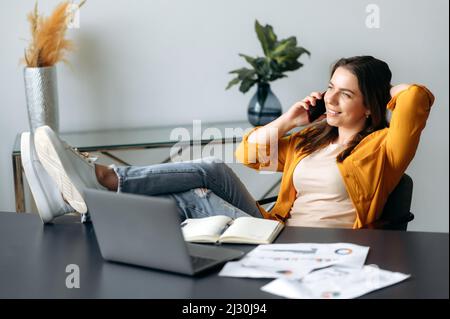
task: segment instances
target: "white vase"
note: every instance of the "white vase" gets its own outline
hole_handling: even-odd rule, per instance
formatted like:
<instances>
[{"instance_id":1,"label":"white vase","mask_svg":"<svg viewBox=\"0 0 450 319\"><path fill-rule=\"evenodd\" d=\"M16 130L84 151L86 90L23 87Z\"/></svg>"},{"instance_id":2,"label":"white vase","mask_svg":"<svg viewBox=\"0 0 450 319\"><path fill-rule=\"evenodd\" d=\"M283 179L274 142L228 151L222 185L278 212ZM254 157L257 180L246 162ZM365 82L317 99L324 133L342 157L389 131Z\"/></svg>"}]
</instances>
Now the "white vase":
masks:
<instances>
[{"instance_id":1,"label":"white vase","mask_svg":"<svg viewBox=\"0 0 450 319\"><path fill-rule=\"evenodd\" d=\"M47 125L52 128L55 132L59 133L59 119L58 100L57 79L56 66L51 67L33 68L24 68L24 75L26 99L30 129L34 133L37 128L44 125Z\"/></svg>"}]
</instances>

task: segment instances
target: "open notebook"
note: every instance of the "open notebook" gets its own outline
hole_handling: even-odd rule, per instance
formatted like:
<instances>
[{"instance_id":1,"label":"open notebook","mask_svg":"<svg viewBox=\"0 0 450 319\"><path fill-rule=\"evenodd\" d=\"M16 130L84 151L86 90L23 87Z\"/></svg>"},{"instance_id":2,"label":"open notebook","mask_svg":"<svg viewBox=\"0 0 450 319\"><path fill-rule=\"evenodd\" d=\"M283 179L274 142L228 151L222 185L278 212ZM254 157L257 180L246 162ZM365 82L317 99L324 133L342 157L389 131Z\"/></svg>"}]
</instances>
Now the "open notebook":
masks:
<instances>
[{"instance_id":1,"label":"open notebook","mask_svg":"<svg viewBox=\"0 0 450 319\"><path fill-rule=\"evenodd\" d=\"M229 243L252 244L271 244L283 228L284 224L278 221L251 217L241 217L234 219L230 217L221 215L195 219L187 219L181 223L182 230L185 240L189 242L204 243Z\"/></svg>"}]
</instances>

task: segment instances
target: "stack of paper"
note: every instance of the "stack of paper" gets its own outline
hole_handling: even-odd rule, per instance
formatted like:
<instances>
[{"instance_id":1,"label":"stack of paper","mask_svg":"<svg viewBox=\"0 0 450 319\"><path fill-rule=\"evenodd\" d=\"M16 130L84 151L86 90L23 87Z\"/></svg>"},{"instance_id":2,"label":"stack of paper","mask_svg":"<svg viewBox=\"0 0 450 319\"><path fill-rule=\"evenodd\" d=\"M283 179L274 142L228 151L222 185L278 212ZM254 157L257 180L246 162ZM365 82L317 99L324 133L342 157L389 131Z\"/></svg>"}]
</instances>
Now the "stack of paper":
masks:
<instances>
[{"instance_id":1,"label":"stack of paper","mask_svg":"<svg viewBox=\"0 0 450 319\"><path fill-rule=\"evenodd\" d=\"M220 276L258 278L279 278L262 288L263 291L290 298L321 298L328 299L355 298L370 292L405 280L409 275L394 273L379 269L376 265L364 266L369 247L346 243L326 244L304 244L283 244L261 245L256 248L239 261L227 263L219 274Z\"/></svg>"},{"instance_id":2,"label":"stack of paper","mask_svg":"<svg viewBox=\"0 0 450 319\"><path fill-rule=\"evenodd\" d=\"M282 278L300 279L313 270L331 266L332 265L339 265L360 268L364 265L369 249L370 248L346 243L338 243L336 244L283 244L261 245L256 248L249 253L242 259L236 262L228 262L219 274L220 276L240 277L263 278Z\"/></svg>"},{"instance_id":3,"label":"stack of paper","mask_svg":"<svg viewBox=\"0 0 450 319\"><path fill-rule=\"evenodd\" d=\"M345 268L338 266L334 266L313 272L307 275L302 279L298 280L278 279L262 287L263 291L289 298L304 299L346 299L355 298L376 290L398 283L410 277L409 275L382 270L375 265L369 265L362 268Z\"/></svg>"}]
</instances>

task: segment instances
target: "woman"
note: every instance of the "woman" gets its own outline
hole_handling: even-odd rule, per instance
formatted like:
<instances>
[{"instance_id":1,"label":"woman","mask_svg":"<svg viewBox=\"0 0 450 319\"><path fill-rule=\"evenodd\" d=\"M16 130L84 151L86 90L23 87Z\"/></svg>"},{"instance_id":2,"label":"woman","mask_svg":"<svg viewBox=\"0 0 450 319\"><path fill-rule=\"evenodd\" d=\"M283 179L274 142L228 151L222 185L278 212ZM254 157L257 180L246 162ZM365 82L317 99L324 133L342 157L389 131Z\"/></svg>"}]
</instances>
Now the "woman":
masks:
<instances>
[{"instance_id":1,"label":"woman","mask_svg":"<svg viewBox=\"0 0 450 319\"><path fill-rule=\"evenodd\" d=\"M288 112L266 126L257 128L245 135L236 152L236 157L245 165L258 170L274 167L283 174L278 200L270 213L258 205L228 166L218 160L204 160L193 162L164 164L145 167L118 167L110 168L97 165L73 151L70 147L61 143L48 127L37 129L35 136L36 149L42 164L58 185L65 199L80 213L84 214L88 211L81 194L84 187L104 188L114 191L175 198L183 218L194 218L219 214L224 214L235 217L248 215L281 220L292 226L359 228L365 227L379 218L388 196L395 187L414 156L434 98L431 92L423 86L403 84L391 87L391 71L386 63L367 55L339 60L334 66L329 86L325 94L314 92L303 100L293 105ZM327 108L326 120L316 122L299 132L285 137L286 133L296 127L309 124L307 110L323 97ZM386 119L386 107L393 110L390 126Z\"/></svg>"}]
</instances>

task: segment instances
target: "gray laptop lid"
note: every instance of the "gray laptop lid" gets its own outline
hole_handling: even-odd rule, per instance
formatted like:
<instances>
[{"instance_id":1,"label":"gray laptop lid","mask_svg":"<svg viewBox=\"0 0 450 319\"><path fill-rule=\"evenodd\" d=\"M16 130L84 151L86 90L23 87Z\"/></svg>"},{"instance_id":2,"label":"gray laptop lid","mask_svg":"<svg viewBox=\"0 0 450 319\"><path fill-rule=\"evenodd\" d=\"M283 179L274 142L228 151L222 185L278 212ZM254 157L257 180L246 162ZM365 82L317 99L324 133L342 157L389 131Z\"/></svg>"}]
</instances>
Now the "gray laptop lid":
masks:
<instances>
[{"instance_id":1,"label":"gray laptop lid","mask_svg":"<svg viewBox=\"0 0 450 319\"><path fill-rule=\"evenodd\" d=\"M180 220L175 203L171 200L154 197L150 197L127 194L118 194L113 192L93 190L85 190L86 199L102 255L105 259L182 273L193 273L189 254L180 228Z\"/></svg>"},{"instance_id":2,"label":"gray laptop lid","mask_svg":"<svg viewBox=\"0 0 450 319\"><path fill-rule=\"evenodd\" d=\"M84 193L102 255L104 259L186 274L193 274L207 269L226 261L242 257L244 253L238 250L205 245L186 244L182 234L178 209L174 201L162 198L86 189ZM201 266L193 267L191 256L213 259Z\"/></svg>"}]
</instances>

